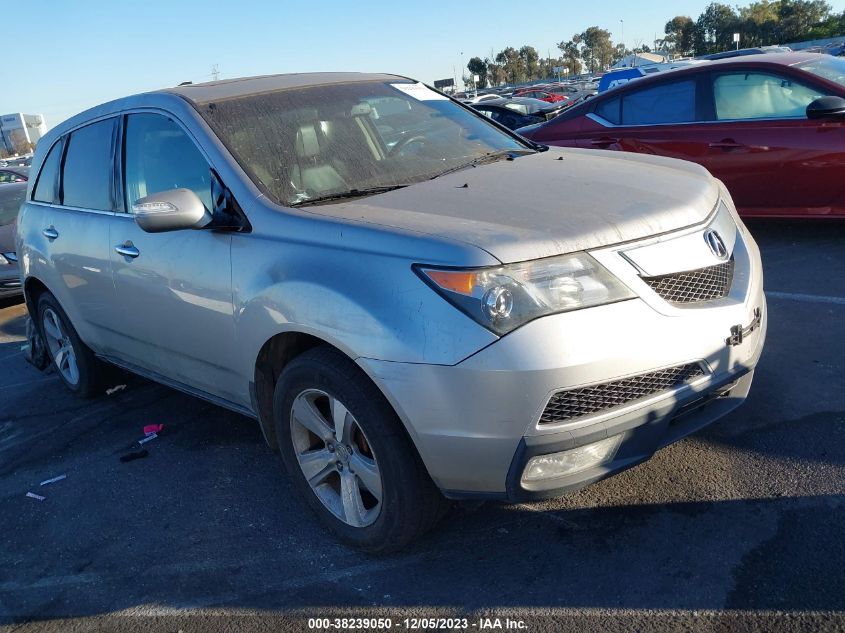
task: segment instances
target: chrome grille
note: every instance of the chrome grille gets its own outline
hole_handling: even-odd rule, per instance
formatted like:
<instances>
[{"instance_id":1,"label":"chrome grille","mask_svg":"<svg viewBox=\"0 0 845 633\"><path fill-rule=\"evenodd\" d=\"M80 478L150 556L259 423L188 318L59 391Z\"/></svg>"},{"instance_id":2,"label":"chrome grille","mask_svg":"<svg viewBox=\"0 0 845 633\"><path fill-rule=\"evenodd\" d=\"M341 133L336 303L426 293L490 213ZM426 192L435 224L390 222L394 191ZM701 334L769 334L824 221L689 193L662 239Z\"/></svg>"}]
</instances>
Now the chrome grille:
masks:
<instances>
[{"instance_id":1,"label":"chrome grille","mask_svg":"<svg viewBox=\"0 0 845 633\"><path fill-rule=\"evenodd\" d=\"M734 272L734 258L723 263L695 270L666 275L642 278L649 286L667 302L681 304L701 302L721 298L728 294L732 284Z\"/></svg>"},{"instance_id":2,"label":"chrome grille","mask_svg":"<svg viewBox=\"0 0 845 633\"><path fill-rule=\"evenodd\" d=\"M703 371L698 364L692 363L665 369L601 384L559 392L552 396L540 419L540 425L557 423L608 409L679 387L703 375Z\"/></svg>"}]
</instances>

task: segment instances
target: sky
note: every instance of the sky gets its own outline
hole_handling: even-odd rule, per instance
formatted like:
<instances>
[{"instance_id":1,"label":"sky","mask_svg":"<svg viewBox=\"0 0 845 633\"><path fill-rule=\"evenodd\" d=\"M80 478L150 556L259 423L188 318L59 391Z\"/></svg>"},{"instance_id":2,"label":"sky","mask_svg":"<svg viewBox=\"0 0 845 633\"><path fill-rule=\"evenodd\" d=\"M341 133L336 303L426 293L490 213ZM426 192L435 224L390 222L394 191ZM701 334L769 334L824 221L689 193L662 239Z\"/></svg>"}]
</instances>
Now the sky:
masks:
<instances>
[{"instance_id":1,"label":"sky","mask_svg":"<svg viewBox=\"0 0 845 633\"><path fill-rule=\"evenodd\" d=\"M556 44L595 24L612 32L613 40L633 47L661 37L665 23L676 15L699 16L710 0L641 1L552 1L543 3L491 0L354 0L89 0L25 0L21 10L6 14L7 28L16 19L21 21L4 41L4 64L0 65L0 114L16 112L44 114L49 127L87 108L126 95L172 86L184 81L210 81L215 63L222 78L293 72L324 71L390 72L429 82L458 75L471 56L487 57L509 46L533 45L543 57L556 54ZM837 12L845 11L845 0L829 2Z\"/></svg>"}]
</instances>

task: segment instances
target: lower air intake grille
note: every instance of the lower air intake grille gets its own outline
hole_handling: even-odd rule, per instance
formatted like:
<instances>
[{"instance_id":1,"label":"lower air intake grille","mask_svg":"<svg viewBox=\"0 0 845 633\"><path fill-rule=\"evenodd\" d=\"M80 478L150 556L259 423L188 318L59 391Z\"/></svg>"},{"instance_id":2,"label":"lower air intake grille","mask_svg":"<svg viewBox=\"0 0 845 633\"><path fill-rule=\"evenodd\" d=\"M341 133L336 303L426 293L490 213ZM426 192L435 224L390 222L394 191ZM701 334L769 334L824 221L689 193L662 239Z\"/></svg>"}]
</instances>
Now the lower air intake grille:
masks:
<instances>
[{"instance_id":1,"label":"lower air intake grille","mask_svg":"<svg viewBox=\"0 0 845 633\"><path fill-rule=\"evenodd\" d=\"M540 425L557 423L608 409L679 387L705 374L698 364L691 363L602 384L559 392L552 396L540 419Z\"/></svg>"},{"instance_id":2,"label":"lower air intake grille","mask_svg":"<svg viewBox=\"0 0 845 633\"><path fill-rule=\"evenodd\" d=\"M643 277L644 281L667 302L682 304L707 301L724 297L729 293L732 284L734 272L734 261L732 257L729 261L719 264L695 270L653 277Z\"/></svg>"}]
</instances>

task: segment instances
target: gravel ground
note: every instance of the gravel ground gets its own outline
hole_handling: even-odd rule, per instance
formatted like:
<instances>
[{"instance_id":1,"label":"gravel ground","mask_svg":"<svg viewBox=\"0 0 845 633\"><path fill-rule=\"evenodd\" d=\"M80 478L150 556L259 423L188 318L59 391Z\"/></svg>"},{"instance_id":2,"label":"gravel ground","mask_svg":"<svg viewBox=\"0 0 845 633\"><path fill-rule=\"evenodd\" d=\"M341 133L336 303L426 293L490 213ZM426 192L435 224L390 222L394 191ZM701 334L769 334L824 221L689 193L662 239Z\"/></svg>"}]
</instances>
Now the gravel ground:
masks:
<instances>
[{"instance_id":1,"label":"gravel ground","mask_svg":"<svg viewBox=\"0 0 845 633\"><path fill-rule=\"evenodd\" d=\"M125 390L89 402L73 399L54 374L43 374L26 364L20 351L26 311L24 305L6 300L0 311L0 631L177 630L185 631L306 630L312 617L392 617L393 628L405 628L405 618L464 617L469 631L519 621L528 631L845 630L845 223L756 222L750 225L763 250L769 303L769 337L748 401L739 410L701 432L658 453L651 461L568 497L531 505L487 504L477 509L455 508L432 534L402 554L374 558L347 549L326 533L286 481L279 461L264 445L255 422L139 378L127 378ZM128 463L118 461L146 424L165 423L163 435L149 444L150 457ZM42 487L39 482L62 473L67 479ZM24 496L29 490L47 497L41 502Z\"/></svg>"}]
</instances>

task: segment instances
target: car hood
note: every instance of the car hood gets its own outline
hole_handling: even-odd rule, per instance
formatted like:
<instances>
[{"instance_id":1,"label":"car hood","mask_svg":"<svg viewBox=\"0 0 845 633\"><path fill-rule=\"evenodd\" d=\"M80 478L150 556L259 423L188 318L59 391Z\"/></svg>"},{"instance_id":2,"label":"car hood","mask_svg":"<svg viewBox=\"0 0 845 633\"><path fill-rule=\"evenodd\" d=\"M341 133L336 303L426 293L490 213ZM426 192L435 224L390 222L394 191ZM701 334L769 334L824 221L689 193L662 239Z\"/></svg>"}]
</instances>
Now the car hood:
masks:
<instances>
[{"instance_id":1,"label":"car hood","mask_svg":"<svg viewBox=\"0 0 845 633\"><path fill-rule=\"evenodd\" d=\"M506 264L600 247L635 240L704 222L715 206L719 195L718 183L703 167L684 161L630 153L552 148L548 151L471 168L394 191L349 202L308 208L314 213L377 224L469 243L481 248Z\"/></svg>"}]
</instances>

